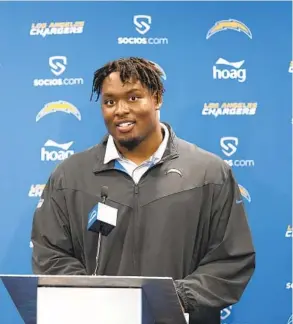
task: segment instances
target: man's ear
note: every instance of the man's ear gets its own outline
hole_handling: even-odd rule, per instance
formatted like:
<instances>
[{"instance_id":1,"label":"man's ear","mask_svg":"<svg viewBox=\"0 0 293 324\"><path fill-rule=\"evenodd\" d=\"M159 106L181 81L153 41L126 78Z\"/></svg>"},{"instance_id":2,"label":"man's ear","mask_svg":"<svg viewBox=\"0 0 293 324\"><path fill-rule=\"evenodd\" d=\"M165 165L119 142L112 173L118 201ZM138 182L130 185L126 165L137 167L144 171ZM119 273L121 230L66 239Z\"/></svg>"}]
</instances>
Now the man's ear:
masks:
<instances>
[{"instance_id":1,"label":"man's ear","mask_svg":"<svg viewBox=\"0 0 293 324\"><path fill-rule=\"evenodd\" d=\"M160 109L162 105L162 99L158 99L158 100L156 104L156 110L160 110Z\"/></svg>"},{"instance_id":2,"label":"man's ear","mask_svg":"<svg viewBox=\"0 0 293 324\"><path fill-rule=\"evenodd\" d=\"M160 104L158 105L157 105L155 110L160 110L161 104Z\"/></svg>"}]
</instances>

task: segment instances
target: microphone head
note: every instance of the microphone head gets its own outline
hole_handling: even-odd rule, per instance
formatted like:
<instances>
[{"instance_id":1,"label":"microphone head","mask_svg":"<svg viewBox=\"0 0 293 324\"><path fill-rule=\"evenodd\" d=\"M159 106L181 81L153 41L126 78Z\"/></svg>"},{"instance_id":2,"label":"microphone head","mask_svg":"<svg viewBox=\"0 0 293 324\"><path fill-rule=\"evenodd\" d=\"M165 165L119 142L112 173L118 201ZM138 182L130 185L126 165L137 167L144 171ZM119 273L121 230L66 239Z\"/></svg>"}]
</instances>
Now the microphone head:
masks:
<instances>
[{"instance_id":1,"label":"microphone head","mask_svg":"<svg viewBox=\"0 0 293 324\"><path fill-rule=\"evenodd\" d=\"M107 236L113 229L116 225L117 221L117 214L118 210L117 209L110 206L108 206L104 204L98 203L92 209L89 213L88 215L88 219L87 230L98 233L100 232L102 235Z\"/></svg>"},{"instance_id":2,"label":"microphone head","mask_svg":"<svg viewBox=\"0 0 293 324\"><path fill-rule=\"evenodd\" d=\"M102 186L101 191L101 197L103 198L107 198L108 196L108 187L106 186Z\"/></svg>"}]
</instances>

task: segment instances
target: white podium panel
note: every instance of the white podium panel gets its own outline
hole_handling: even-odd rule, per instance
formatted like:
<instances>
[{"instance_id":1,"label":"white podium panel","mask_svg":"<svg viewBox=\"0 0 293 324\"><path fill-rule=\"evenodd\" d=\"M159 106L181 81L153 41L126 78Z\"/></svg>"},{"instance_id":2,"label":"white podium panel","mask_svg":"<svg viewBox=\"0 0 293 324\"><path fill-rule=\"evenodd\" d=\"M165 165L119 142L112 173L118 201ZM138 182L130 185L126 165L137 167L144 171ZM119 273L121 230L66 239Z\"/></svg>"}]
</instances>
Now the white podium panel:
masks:
<instances>
[{"instance_id":1,"label":"white podium panel","mask_svg":"<svg viewBox=\"0 0 293 324\"><path fill-rule=\"evenodd\" d=\"M96 276L79 276L21 275L17 276L11 275L0 275L0 279L16 308L24 323L29 324L143 324L186 324L188 320L184 317L172 278L148 277ZM1 308L0 302L0 311L4 312L6 310Z\"/></svg>"},{"instance_id":2,"label":"white podium panel","mask_svg":"<svg viewBox=\"0 0 293 324\"><path fill-rule=\"evenodd\" d=\"M142 323L142 289L112 288L101 288L97 289L91 288L81 288L39 287L37 294L37 324L82 324L110 324L114 323L125 324L135 324Z\"/></svg>"}]
</instances>

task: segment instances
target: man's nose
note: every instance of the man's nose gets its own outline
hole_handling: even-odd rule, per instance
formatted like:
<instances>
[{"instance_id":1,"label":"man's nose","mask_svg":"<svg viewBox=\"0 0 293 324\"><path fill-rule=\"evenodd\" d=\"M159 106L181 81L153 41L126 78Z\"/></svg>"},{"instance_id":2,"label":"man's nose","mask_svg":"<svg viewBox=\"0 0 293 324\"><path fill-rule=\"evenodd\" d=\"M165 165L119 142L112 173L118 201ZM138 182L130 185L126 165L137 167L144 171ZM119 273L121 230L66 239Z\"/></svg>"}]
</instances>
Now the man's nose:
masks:
<instances>
[{"instance_id":1,"label":"man's nose","mask_svg":"<svg viewBox=\"0 0 293 324\"><path fill-rule=\"evenodd\" d=\"M118 115L123 115L129 113L129 108L128 104L124 101L120 100L122 101L118 101L116 105L115 114Z\"/></svg>"}]
</instances>

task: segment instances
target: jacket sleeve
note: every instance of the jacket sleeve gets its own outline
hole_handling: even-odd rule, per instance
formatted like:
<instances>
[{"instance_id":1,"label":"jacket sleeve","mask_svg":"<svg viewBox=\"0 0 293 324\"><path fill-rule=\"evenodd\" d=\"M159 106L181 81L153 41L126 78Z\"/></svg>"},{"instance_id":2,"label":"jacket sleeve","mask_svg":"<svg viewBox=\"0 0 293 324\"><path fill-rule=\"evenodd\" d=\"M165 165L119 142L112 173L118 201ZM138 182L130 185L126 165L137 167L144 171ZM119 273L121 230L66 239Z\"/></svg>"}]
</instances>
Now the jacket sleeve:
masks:
<instances>
[{"instance_id":1,"label":"jacket sleeve","mask_svg":"<svg viewBox=\"0 0 293 324\"><path fill-rule=\"evenodd\" d=\"M215 185L215 190L212 205L212 209L209 232L210 234L207 248L207 252L200 262L199 265L195 271L183 279L175 281L177 291L185 311L190 312L195 311L199 308L215 308L222 309L238 302L248 283L254 272L255 266L255 253L251 235L239 187L235 180L230 167L228 175L223 185Z\"/></svg>"},{"instance_id":2,"label":"jacket sleeve","mask_svg":"<svg viewBox=\"0 0 293 324\"><path fill-rule=\"evenodd\" d=\"M31 240L33 244L32 265L33 273L37 274L56 275L81 275L86 274L86 270L82 263L74 256L73 246L70 231L69 215L67 214L66 201L62 190L58 186L62 180L59 172L56 172L51 175L44 189L37 207L34 214L31 235Z\"/></svg>"}]
</instances>

